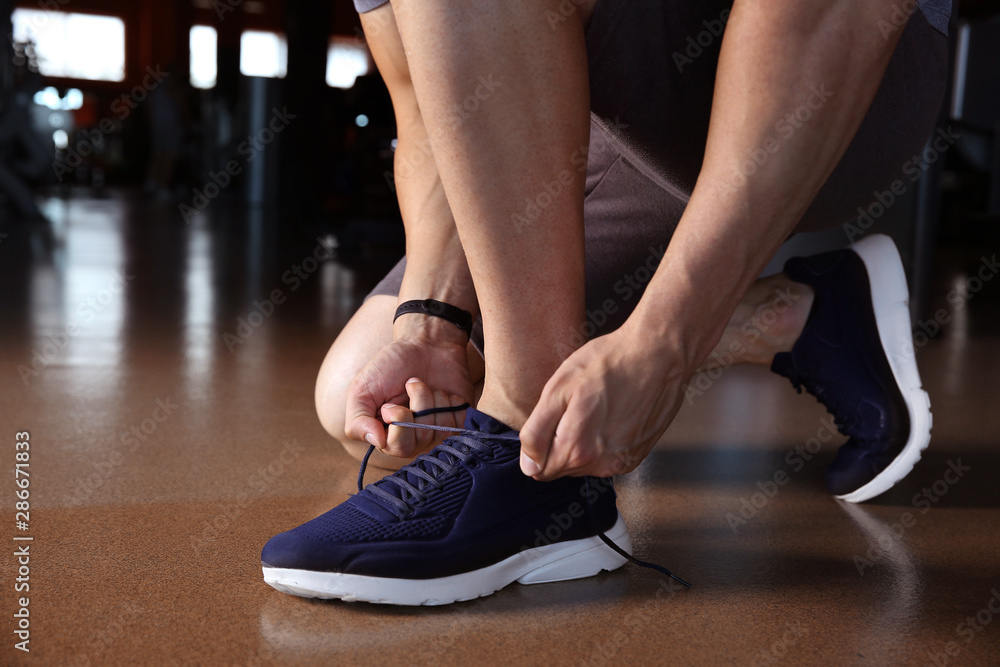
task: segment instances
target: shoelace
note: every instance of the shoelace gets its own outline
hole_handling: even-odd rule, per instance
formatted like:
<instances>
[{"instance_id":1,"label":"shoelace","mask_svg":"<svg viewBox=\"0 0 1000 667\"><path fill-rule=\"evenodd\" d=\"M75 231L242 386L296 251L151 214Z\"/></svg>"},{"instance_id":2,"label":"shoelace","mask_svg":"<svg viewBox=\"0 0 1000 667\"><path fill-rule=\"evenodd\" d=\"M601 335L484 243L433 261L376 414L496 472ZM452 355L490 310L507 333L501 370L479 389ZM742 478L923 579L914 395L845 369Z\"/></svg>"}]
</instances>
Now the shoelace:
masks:
<instances>
[{"instance_id":1,"label":"shoelace","mask_svg":"<svg viewBox=\"0 0 1000 667\"><path fill-rule=\"evenodd\" d=\"M409 428L448 432L453 434L430 453L422 455L393 475L384 478L379 482L395 485L401 494L397 496L375 484L368 485L367 489L387 504L387 508L399 518L410 516L414 510L427 496L427 492L434 491L442 487L445 480L457 471L458 463L468 463L478 456L484 456L492 452L491 446L480 442L481 432L457 428L407 422L392 422L391 425ZM464 410L471 406L466 403L459 406L430 409L414 412L414 418L440 413ZM358 493L363 490L363 479L369 459L375 448L371 444L362 461L358 478ZM490 435L493 440L516 441L518 436L511 434ZM410 474L416 479L416 485L407 479Z\"/></svg>"},{"instance_id":2,"label":"shoelace","mask_svg":"<svg viewBox=\"0 0 1000 667\"><path fill-rule=\"evenodd\" d=\"M436 425L397 421L390 424L394 426L453 433L448 440L455 440L469 449L463 450L447 444L447 440L435 447L433 456L429 454L421 455L410 464L401 468L397 473L383 478L380 482L393 483L401 489L402 494L409 496L410 500L395 496L379 487L376 482L368 486L368 490L397 510L393 512L400 519L414 514L414 504L419 504L426 496L425 490L435 490L443 487L443 481L455 471L458 462L466 463L480 453L491 452L490 446L478 441L483 434L477 431ZM596 530L593 526L593 515L588 511L587 515L592 528L606 545L628 561L638 566L658 571L688 588L693 586L663 566L636 558L621 548L601 531ZM415 418L446 412L460 411L471 407L467 402L459 406L428 409L412 413ZM362 460L357 481L359 494L364 490L363 479L370 458L376 448L371 444ZM497 440L519 441L519 436L512 434L490 434L490 439ZM405 479L404 472L412 475L425 483L414 485ZM442 453L455 457L452 462L435 456ZM588 497L590 490L590 478L585 476L584 481ZM418 463L431 466L432 470L419 467Z\"/></svg>"}]
</instances>

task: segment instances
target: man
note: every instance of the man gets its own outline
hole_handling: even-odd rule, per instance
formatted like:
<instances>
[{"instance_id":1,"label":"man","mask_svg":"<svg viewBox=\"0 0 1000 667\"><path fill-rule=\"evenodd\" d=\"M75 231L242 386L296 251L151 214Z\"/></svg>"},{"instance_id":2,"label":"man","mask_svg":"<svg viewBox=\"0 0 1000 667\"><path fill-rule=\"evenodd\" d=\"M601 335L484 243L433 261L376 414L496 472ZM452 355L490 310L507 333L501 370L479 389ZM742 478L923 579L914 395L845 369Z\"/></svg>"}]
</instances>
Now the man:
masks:
<instances>
[{"instance_id":1,"label":"man","mask_svg":"<svg viewBox=\"0 0 1000 667\"><path fill-rule=\"evenodd\" d=\"M455 429L467 402L462 432L317 519L272 539L261 554L266 582L297 595L431 605L488 594L513 581L532 583L587 576L623 565L629 538L606 477L634 470L662 435L683 401L685 384L708 359L767 364L822 400L849 439L827 473L833 493L855 503L882 493L909 472L929 440L930 413L913 358L902 269L892 241L874 234L847 250L789 262L783 275L757 277L789 234L843 224L924 145L943 94L946 8L942 3L783 0L771 3L483 1L357 1L373 56L390 89L397 118L396 184L407 235L407 258L376 289L331 348L317 384L317 407L325 427L359 458L365 442L389 457L411 457L439 441L439 432L384 423L413 423ZM748 340L747 323L771 321Z\"/></svg>"}]
</instances>

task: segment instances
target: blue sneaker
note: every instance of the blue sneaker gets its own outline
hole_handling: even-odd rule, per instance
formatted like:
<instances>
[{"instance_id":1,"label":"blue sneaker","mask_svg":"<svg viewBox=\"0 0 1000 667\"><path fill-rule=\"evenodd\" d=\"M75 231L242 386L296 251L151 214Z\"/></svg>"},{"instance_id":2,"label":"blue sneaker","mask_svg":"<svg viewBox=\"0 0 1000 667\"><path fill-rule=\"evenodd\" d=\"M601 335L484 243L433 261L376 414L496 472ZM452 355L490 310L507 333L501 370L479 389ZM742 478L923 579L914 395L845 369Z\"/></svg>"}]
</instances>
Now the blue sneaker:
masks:
<instances>
[{"instance_id":1,"label":"blue sneaker","mask_svg":"<svg viewBox=\"0 0 1000 667\"><path fill-rule=\"evenodd\" d=\"M518 433L485 414L469 408L466 413L465 429L393 474L367 486L332 510L290 531L275 536L264 547L261 556L264 581L282 592L305 597L334 598L403 605L439 605L488 595L515 581L530 584L582 578L621 567L630 558L631 544L627 529L616 507L616 496L610 479L566 478L541 484L520 472Z\"/></svg>"},{"instance_id":2,"label":"blue sneaker","mask_svg":"<svg viewBox=\"0 0 1000 667\"><path fill-rule=\"evenodd\" d=\"M908 290L901 260L893 241L885 235L871 235L848 248L805 258L791 258L784 267L791 280L809 285L815 290L815 301L802 334L790 353L776 353L771 369L790 379L797 389L813 394L834 416L840 431L849 437L826 472L829 491L847 502L862 502L885 492L909 473L929 443L932 420L928 395L923 391L915 359L908 305Z\"/></svg>"}]
</instances>

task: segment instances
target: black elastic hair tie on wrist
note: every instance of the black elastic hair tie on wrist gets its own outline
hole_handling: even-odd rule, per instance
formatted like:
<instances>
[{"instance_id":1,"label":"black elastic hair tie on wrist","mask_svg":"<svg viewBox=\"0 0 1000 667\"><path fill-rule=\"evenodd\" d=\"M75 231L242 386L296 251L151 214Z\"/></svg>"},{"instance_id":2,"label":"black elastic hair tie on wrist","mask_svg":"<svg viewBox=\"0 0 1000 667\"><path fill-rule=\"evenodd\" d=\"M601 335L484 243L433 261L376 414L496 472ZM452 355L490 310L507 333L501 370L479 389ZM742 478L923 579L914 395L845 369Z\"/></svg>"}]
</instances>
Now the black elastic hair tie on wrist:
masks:
<instances>
[{"instance_id":1,"label":"black elastic hair tie on wrist","mask_svg":"<svg viewBox=\"0 0 1000 667\"><path fill-rule=\"evenodd\" d=\"M431 299L413 300L400 304L396 310L393 322L402 315L412 313L423 314L440 318L450 322L470 336L472 327L472 313L449 304Z\"/></svg>"}]
</instances>

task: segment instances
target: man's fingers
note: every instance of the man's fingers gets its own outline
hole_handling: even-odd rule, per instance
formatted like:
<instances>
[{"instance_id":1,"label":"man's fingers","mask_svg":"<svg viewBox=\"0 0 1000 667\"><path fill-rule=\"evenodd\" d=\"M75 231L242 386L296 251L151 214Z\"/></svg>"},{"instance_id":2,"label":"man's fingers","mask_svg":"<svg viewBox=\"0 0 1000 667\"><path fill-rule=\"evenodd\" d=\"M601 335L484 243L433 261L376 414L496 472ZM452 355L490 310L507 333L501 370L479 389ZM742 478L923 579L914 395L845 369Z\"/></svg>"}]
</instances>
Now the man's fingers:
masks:
<instances>
[{"instance_id":1,"label":"man's fingers","mask_svg":"<svg viewBox=\"0 0 1000 667\"><path fill-rule=\"evenodd\" d=\"M434 408L443 407L446 403L439 404L437 392L419 378L412 377L405 383L405 389L409 398L410 409L415 413ZM412 433L418 450L422 450L428 448L436 438L437 432L424 429L407 429ZM423 424L438 424L437 413L420 417L412 417L411 421ZM440 398L447 400L445 392L441 392Z\"/></svg>"},{"instance_id":2,"label":"man's fingers","mask_svg":"<svg viewBox=\"0 0 1000 667\"><path fill-rule=\"evenodd\" d=\"M395 456L408 457L414 454L418 446L414 429L389 425L386 437L386 453ZM389 403L382 406L381 411L382 418L385 423L390 424L397 421L402 422L413 422L413 415L411 409L405 406Z\"/></svg>"},{"instance_id":3,"label":"man's fingers","mask_svg":"<svg viewBox=\"0 0 1000 667\"><path fill-rule=\"evenodd\" d=\"M366 442L384 451L386 444L385 424L380 419L380 405L403 402L405 395L387 396L380 386L370 381L362 372L352 381L347 393L345 411L345 434L352 440Z\"/></svg>"},{"instance_id":4,"label":"man's fingers","mask_svg":"<svg viewBox=\"0 0 1000 667\"><path fill-rule=\"evenodd\" d=\"M381 426L377 429L373 429L372 421L377 421L376 414L377 406L370 392L364 387L364 383L355 378L349 386L346 399L345 412L345 434L353 440L364 441L367 433L373 433L377 430L384 430Z\"/></svg>"},{"instance_id":5,"label":"man's fingers","mask_svg":"<svg viewBox=\"0 0 1000 667\"><path fill-rule=\"evenodd\" d=\"M453 423L448 425L454 426L456 428L464 428L466 410L459 411L454 411L445 413L452 418ZM468 403L468 401L457 395L450 395L450 405L453 407Z\"/></svg>"},{"instance_id":6,"label":"man's fingers","mask_svg":"<svg viewBox=\"0 0 1000 667\"><path fill-rule=\"evenodd\" d=\"M525 475L534 477L540 473L545 467L557 428L567 405L561 396L561 392L550 390L547 384L538 403L520 431L521 449L520 467Z\"/></svg>"},{"instance_id":7,"label":"man's fingers","mask_svg":"<svg viewBox=\"0 0 1000 667\"><path fill-rule=\"evenodd\" d=\"M406 385L406 389L409 396L411 408L415 414L427 409L437 409L442 411L414 418L417 423L423 423L452 428L461 428L464 423L464 411L453 411L448 409L468 402L458 396L449 394L446 390L431 387L417 378L411 378ZM447 438L450 434L445 432L426 430L416 430L416 436L418 447L424 449L437 444Z\"/></svg>"},{"instance_id":8,"label":"man's fingers","mask_svg":"<svg viewBox=\"0 0 1000 667\"><path fill-rule=\"evenodd\" d=\"M405 384L405 389L409 399L409 403L411 410L415 413L436 407L434 391L428 384L415 377L411 377ZM434 423L433 415L422 417L415 419L419 423Z\"/></svg>"},{"instance_id":9,"label":"man's fingers","mask_svg":"<svg viewBox=\"0 0 1000 667\"><path fill-rule=\"evenodd\" d=\"M366 442L370 445L375 445L379 450L384 450L386 443L385 425L377 419L365 416L357 416L347 423L345 430L345 434L353 440Z\"/></svg>"},{"instance_id":10,"label":"man's fingers","mask_svg":"<svg viewBox=\"0 0 1000 667\"><path fill-rule=\"evenodd\" d=\"M550 481L566 476L588 476L606 477L632 470L641 459L620 448L632 442L631 437L622 435L621 430L610 425L608 419L609 410L599 395L585 387L576 387L573 391L565 391L569 397L555 430L545 463L541 471L533 477L539 481Z\"/></svg>"},{"instance_id":11,"label":"man's fingers","mask_svg":"<svg viewBox=\"0 0 1000 667\"><path fill-rule=\"evenodd\" d=\"M378 406L370 393L357 389L353 384L348 391L345 412L345 434L351 439L357 441L363 441L380 449L384 448L386 444L385 426L377 417Z\"/></svg>"},{"instance_id":12,"label":"man's fingers","mask_svg":"<svg viewBox=\"0 0 1000 667\"><path fill-rule=\"evenodd\" d=\"M346 410L347 414L346 434L353 439L373 444L381 451L392 456L410 457L444 439L448 434L429 430L390 426L387 431L385 425L394 422L414 422L460 428L464 423L464 412L442 412L415 418L414 413L433 408L446 408L463 404L465 400L444 390L433 388L418 378L412 377L404 384L405 394L380 399L369 390L364 382L356 379L348 393Z\"/></svg>"},{"instance_id":13,"label":"man's fingers","mask_svg":"<svg viewBox=\"0 0 1000 667\"><path fill-rule=\"evenodd\" d=\"M594 430L597 426L593 424L587 411L583 410L579 401L571 398L568 402L556 427L551 446L543 468L535 477L538 481L549 481L565 476L582 475L595 464Z\"/></svg>"}]
</instances>

